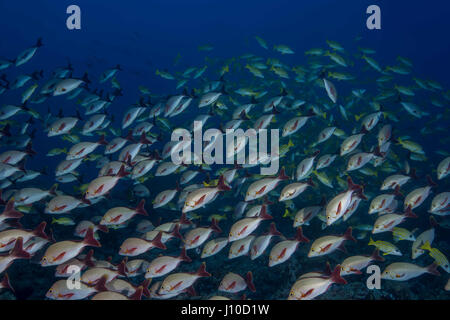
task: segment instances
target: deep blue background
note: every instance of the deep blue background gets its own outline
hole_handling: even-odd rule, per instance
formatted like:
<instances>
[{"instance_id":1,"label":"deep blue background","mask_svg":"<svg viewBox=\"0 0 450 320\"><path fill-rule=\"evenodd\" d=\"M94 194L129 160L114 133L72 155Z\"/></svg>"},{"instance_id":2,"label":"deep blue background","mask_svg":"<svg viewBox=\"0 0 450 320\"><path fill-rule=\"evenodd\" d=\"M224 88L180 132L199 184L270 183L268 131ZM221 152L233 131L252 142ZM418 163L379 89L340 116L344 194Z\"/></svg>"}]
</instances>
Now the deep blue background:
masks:
<instances>
[{"instance_id":1,"label":"deep blue background","mask_svg":"<svg viewBox=\"0 0 450 320\"><path fill-rule=\"evenodd\" d=\"M239 55L245 52L262 50L253 38L256 34L262 36L271 47L275 44L288 44L297 54L286 58L286 62L300 63L304 62L303 52L312 47L325 46L324 41L329 39L341 42L346 47L353 46L355 36L363 35L361 44L377 50L377 59L392 63L397 55L406 56L415 62L415 74L447 84L450 50L448 32L450 28L450 2L441 0L431 1L406 1L402 0L380 1L353 0L275 1L262 0L228 1L212 0L178 1L169 0L161 1L77 1L73 0L7 1L1 0L0 5L0 56L13 57L26 47L35 43L37 37L43 36L45 47L34 59L34 67L38 64L65 65L65 57L69 57L76 68L86 69L86 62L94 67L89 71L99 73L107 67L120 63L129 72L120 80L125 89L136 90L136 83L150 86L155 92L162 89L173 90L173 83L162 81L154 75L155 68L170 69L177 54L183 55L180 65L185 67L200 64L205 56L198 53L197 46L209 43L215 46L213 56L228 57ZM366 7L371 4L379 4L382 12L382 30L370 31L366 28ZM71 4L80 5L82 13L82 30L71 31L66 28L66 7Z\"/></svg>"},{"instance_id":2,"label":"deep blue background","mask_svg":"<svg viewBox=\"0 0 450 320\"><path fill-rule=\"evenodd\" d=\"M419 1L393 0L377 1L355 0L240 0L144 1L90 0L78 1L54 0L22 1L0 0L0 57L13 59L22 51L35 43L36 39L42 35L44 44L30 62L20 67L7 70L9 76L31 72L37 69L45 69L47 79L53 69L66 64L69 57L75 69L75 76L80 76L87 70L96 86L100 72L119 63L125 71L117 76L125 95L111 106L119 121L127 108L139 98L138 85L144 85L157 94L173 94L175 89L174 82L155 76L155 69L168 69L173 73L173 62L179 52L182 56L177 72L191 66L203 66L205 56L228 58L250 52L259 55L281 57L277 52L263 50L254 39L255 34L268 41L270 49L276 44L286 44L297 53L282 58L289 65L306 64L305 51L314 47L327 47L325 40L334 40L342 44L348 52L355 53L358 46L376 49L376 59L383 66L395 64L398 55L409 58L414 64L413 75L420 78L437 80L446 90L450 87L448 77L449 71L450 43L448 33L450 29L450 4L448 0ZM26 168L39 169L44 165L50 165L50 173L63 156L51 158L45 157L46 152L58 143L59 139L48 139L43 132L38 132L33 146L41 153L28 163ZM372 4L379 4L382 12L382 30L369 31L366 27L366 8ZM67 30L66 25L66 7L72 4L80 5L82 13L82 30ZM50 106L55 112L60 108L64 108L67 115L73 114L74 101L69 102L63 97L55 97L36 107L44 113ZM0 104L16 103L22 89L0 96ZM214 45L213 52L199 52L197 47L205 44ZM441 156L423 164L426 170L436 166ZM37 272L53 277L50 269L36 268ZM434 148L419 139L429 156ZM55 182L51 174L42 188L48 188ZM354 40L356 36L363 36L358 44ZM274 278L272 284L277 287L279 279ZM42 292L35 292L36 297L42 298ZM98 170L90 166L93 176ZM118 245L114 244L110 249L115 252ZM173 180L169 181L167 187L173 187ZM47 289L48 284L44 282L43 290ZM210 72L208 78L215 78ZM49 141L56 143L50 146Z\"/></svg>"}]
</instances>

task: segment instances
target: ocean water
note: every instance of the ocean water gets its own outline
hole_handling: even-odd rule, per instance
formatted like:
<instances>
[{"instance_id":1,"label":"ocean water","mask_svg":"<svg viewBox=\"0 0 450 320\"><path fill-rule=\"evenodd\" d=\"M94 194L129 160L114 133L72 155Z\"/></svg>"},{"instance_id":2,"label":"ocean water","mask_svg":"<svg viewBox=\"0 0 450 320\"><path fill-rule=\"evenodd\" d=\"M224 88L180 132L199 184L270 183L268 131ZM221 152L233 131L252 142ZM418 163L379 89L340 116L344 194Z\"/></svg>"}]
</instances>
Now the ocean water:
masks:
<instances>
[{"instance_id":1,"label":"ocean water","mask_svg":"<svg viewBox=\"0 0 450 320\"><path fill-rule=\"evenodd\" d=\"M450 6L446 1L435 1L426 5L421 1L335 1L327 0L305 1L145 1L125 2L61 1L43 0L18 2L0 1L1 35L0 58L13 59L41 36L43 44L30 61L19 67L12 67L0 71L12 82L17 76L43 70L44 78L37 81L39 88L51 77L53 70L71 63L74 77L81 77L86 71L91 82L87 88L112 92L111 82L99 83L101 73L119 64L122 70L115 75L124 94L115 99L106 110L109 119L114 119L110 127L119 128L126 111L143 96L138 86L145 86L154 96L153 101L164 101L169 96L181 93L183 88L200 89L209 81L218 80L220 68L228 62L237 67L224 75L228 93L242 105L250 100L234 92L238 88L253 86L256 91L267 90L267 94L258 100L261 106L270 98L279 95L282 81L290 95L326 112L326 118L313 119L292 137L295 146L281 163L290 174L310 150L309 145L321 130L332 123L348 135L360 130L361 124L353 117L373 112L370 105L377 93L395 91L395 85L413 88L414 98L397 93L381 105L398 120L386 117L371 131L361 148L366 151L377 144L376 133L385 124L392 124L396 136L416 142L423 148L426 158L419 161L411 159L407 150L394 142L391 148L396 155L387 161L396 170L390 173L367 165L378 173L370 177L358 171L350 173L355 182L364 184L368 201L363 201L351 220L322 229L322 221L315 219L302 230L311 243L301 244L289 260L274 267L268 267L268 252L279 239L273 239L265 254L253 261L247 256L228 260L229 245L215 256L203 259L195 249L187 251L192 263L181 263L174 272L195 272L203 261L211 277L199 279L195 284L196 296L180 295L175 299L206 299L217 294L236 299L245 294L252 299L286 299L297 278L307 272L323 270L327 261L333 267L352 255L370 255L374 248L368 245L370 234L355 243L346 241L347 253L337 251L320 258L307 258L312 241L324 235L343 233L351 225L355 235L361 233L355 227L362 224L374 225L375 216L367 214L370 201L381 192L378 187L387 176L403 170L405 161L418 172L419 179L408 182L401 190L404 196L416 188L425 186L427 173L437 184L432 193L421 206L413 210L420 218L406 220L400 226L409 230L417 229L416 236L429 228L429 210L434 195L449 191L449 177L437 181L436 170L439 163L450 154L448 132L450 125L448 79L450 44L448 38ZM381 289L369 290L366 284L367 274L346 276L347 285L334 284L319 299L449 299L449 294L444 289L450 275L440 267L440 276L426 274L407 281L382 281ZM26 170L45 170L49 173L23 183L17 182L2 191L32 187L48 190L55 182L55 169L65 155L50 157L46 154L53 148L69 148L73 144L58 137L49 138L44 127L49 109L55 117L61 108L65 116L73 116L78 109L85 120L84 108L64 96L50 97L40 104L27 104L41 115L26 132L36 129L32 141L36 156L27 157ZM325 40L337 41L344 49L342 53L350 66L327 69L351 74L355 79L348 82L331 79L338 91L338 102L334 105L324 90L313 82L296 81L292 67L303 66L312 74L311 64L317 60L324 64L333 63L328 57L312 58L304 53L313 48L331 49ZM55 280L55 267L43 267L38 264L44 252L40 251L29 260L17 260L6 270L17 293L4 292L1 298L42 299ZM103 214L115 206L135 206L139 198L132 196L133 181L123 178L113 190L109 198L87 208L79 208L67 215L77 223ZM150 191L146 207L153 225L180 218L181 209L151 208L152 201L159 192L173 188L180 177L179 173L163 177L154 177L155 167L152 176L143 183ZM99 234L102 247L94 250L98 260L110 258L117 265L123 257L118 254L120 245L126 239L137 235L136 224L147 217L135 216L127 227ZM324 186L312 175L318 187L310 189L294 200L294 212L308 205L318 204L323 195L329 200L342 191L335 177L345 168L348 158L340 157L326 172L333 180L334 189ZM227 215L219 224L225 237L235 221L231 211L223 212L226 207L233 209L245 196L226 192L204 208L194 212L203 218L195 221L198 226L209 226L207 218L213 214ZM33 204L33 210L20 220L25 229L32 229L44 220L52 230L56 241L80 239L72 235L75 226L52 225L52 216L43 212L49 197ZM388 73L394 78L381 88L376 81L381 75L361 59L360 47L373 49L376 53L370 54L382 67L399 65L398 55L412 62L411 72L406 75ZM249 54L266 59L277 59L289 67L290 79L283 79L266 69L264 82L246 70L243 55ZM229 271L243 275L252 271L256 292L247 290L235 295L218 292L219 283ZM291 219L284 217L285 203L277 201L281 185L269 196L274 203L269 210L278 229L289 239L296 235ZM396 242L403 256L384 255L385 261L375 263L383 269L393 262L410 262L424 267L435 261L426 253L415 260L411 259L411 241ZM99 174L94 161L86 161L77 169L84 181L57 185L59 191L79 196L73 188L91 181ZM206 65L207 69L200 79L189 79L185 86L176 90L176 80L165 79L155 74L156 70L166 70L177 77L189 67L201 68ZM437 248L448 258L450 254L448 217L434 215L439 224L432 247ZM197 98L185 113L170 119L172 129L189 126L196 115L208 113L209 109L197 109ZM19 105L22 92L36 81L31 80L23 87L0 94L0 105ZM381 30L368 30L366 8L374 3L381 7ZM81 8L81 30L68 30L66 8L74 3ZM137 257L150 261L160 254L177 256L181 245L180 240L172 240L165 251L156 249ZM208 122L208 129L230 120L230 112L235 106L225 98L220 98L229 109L222 114L217 113ZM405 101L412 101L428 114L420 118L413 117L399 104L398 95ZM281 108L270 128L280 128L299 112ZM156 135L162 132L163 141L150 146L148 150L160 150L169 139L171 131L156 127L150 131ZM413 78L437 81L443 89L424 90L418 87ZM23 112L12 117L11 131L15 134L30 115ZM342 139L335 137L321 148L321 154L337 152ZM348 109L348 121L343 118L338 105L347 106L352 99L357 102ZM288 46L295 54L281 54L272 47L281 44ZM2 137L1 151L15 150L14 144ZM392 241L391 231L373 236L375 240ZM259 235L267 231L270 222L264 220L254 234ZM364 98L357 101L351 91L366 89ZM250 116L252 122L264 113L259 106ZM268 49L263 49L255 39L257 35L268 43ZM93 137L79 135L82 141L97 141L96 132ZM217 179L216 170L224 166L212 166L211 180ZM201 172L192 183L202 183L206 176ZM129 279L136 286L144 280L141 276ZM212 45L212 51L198 50L202 45ZM112 133L105 129L108 141L114 138ZM289 139L281 139L280 144L285 145ZM103 146L93 153L102 154ZM249 185L249 181L243 187L243 193ZM400 202L400 214L404 204Z\"/></svg>"}]
</instances>

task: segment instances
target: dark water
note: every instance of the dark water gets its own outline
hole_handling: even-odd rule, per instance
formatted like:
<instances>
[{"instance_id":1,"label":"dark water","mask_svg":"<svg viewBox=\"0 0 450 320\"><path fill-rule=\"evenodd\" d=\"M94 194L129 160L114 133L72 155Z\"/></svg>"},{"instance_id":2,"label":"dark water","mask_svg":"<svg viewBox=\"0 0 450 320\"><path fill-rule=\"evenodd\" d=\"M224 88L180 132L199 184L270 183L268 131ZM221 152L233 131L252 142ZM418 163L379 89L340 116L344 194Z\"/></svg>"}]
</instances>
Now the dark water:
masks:
<instances>
[{"instance_id":1,"label":"dark water","mask_svg":"<svg viewBox=\"0 0 450 320\"><path fill-rule=\"evenodd\" d=\"M347 52L356 53L359 46L376 50L374 58L383 66L396 64L396 56L406 57L413 62L413 73L391 84L411 85L413 76L438 81L447 92L450 49L448 38L450 6L446 1L434 1L426 4L422 1L286 1L144 1L125 2L61 1L44 0L20 2L0 1L0 17L2 24L0 31L0 57L13 57L42 37L44 44L30 62L18 68L11 68L4 72L10 77L43 69L48 77L56 67L64 66L70 60L78 77L86 71L96 83L100 73L120 63L124 71L117 76L124 94L108 108L108 113L116 117L116 127L128 107L139 100L138 86L143 85L153 93L163 95L176 94L175 82L155 76L155 70L183 71L192 66L203 66L205 57L225 59L250 53L267 58L276 57L291 66L306 64L305 50L318 47L326 48L326 40L338 41ZM229 270L241 274L252 270L257 291L249 295L253 299L285 299L299 274L322 269L327 260L334 266L350 255L370 254L374 247L367 247L368 238L355 243L347 243L348 254L337 252L322 258L308 259L306 255L310 246L302 244L290 260L273 268L267 268L268 254L252 262L247 256L228 261L226 249L205 261L213 277L197 281L196 290L203 299L215 294L220 281ZM441 269L441 277L425 275L407 282L383 282L381 290L369 291L365 284L366 274L349 276L347 286L335 285L319 299L448 299L449 295L443 289L449 275ZM401 120L393 125L403 136L407 135L423 147L427 157L427 161L409 161L422 177L426 174L436 176L435 168L444 157L435 151L440 150L448 153L448 131L437 131L424 119L411 118L400 105L392 103L388 106ZM43 268L34 261L16 261L8 271L19 298L40 299L55 280L53 268ZM50 174L20 186L35 186L47 189L54 184L53 170L63 157L45 157L49 149L71 145L59 139L49 139L38 122L33 146L39 153L27 162L27 169L39 170L48 166ZM103 202L85 210L79 210L70 216L77 221L101 215L115 205L134 205L136 199L130 199L131 182L127 180L119 183L109 203ZM136 216L127 229L113 230L101 236L102 248L95 251L99 259L111 256L116 264L122 259L117 253L122 240L134 235L135 225L141 218ZM349 95L353 89L375 90L375 73L360 61L351 74L361 81L358 85L340 82L338 89L342 97ZM433 95L445 104L441 109L430 104L430 94L421 92L413 100L433 117L443 114L438 126L450 128L448 102L439 92ZM63 97L55 97L33 107L44 117L49 107L55 114L61 107L66 115L72 115L77 105ZM431 195L423 205L415 211L420 219L404 222L401 228L427 230ZM69 4L78 4L82 12L82 30L70 31L65 27L66 9ZM278 203L270 208L279 229L287 238L295 236L291 220L281 218L285 207ZM382 30L370 31L366 28L366 7L378 3L382 11ZM331 233L342 234L348 224L335 225L323 233L319 220L304 228L305 235L312 239ZM367 183L365 193L373 197L379 194L379 185L389 173L381 173L377 178L355 173L354 180ZM149 202L161 191L174 186L176 177L171 176L145 182L151 192ZM254 39L255 34L265 39L271 48L274 44L287 44L296 54L283 56L261 48ZM234 206L238 200L226 195L196 213L206 217L226 206ZM450 250L448 229L437 227L434 245L449 257ZM410 241L396 243L403 253L403 257L387 256L387 261L379 264L382 268L395 261L410 261ZM179 217L179 212L162 209L149 210L151 220L155 223L160 217L164 223ZM306 196L294 200L297 208L319 202L322 194L316 190L308 190ZM369 201L362 204L348 226L374 222L373 217L365 215ZM30 229L44 220L50 223L52 217L39 213L25 216L21 222ZM72 227L53 226L56 240L71 239ZM357 124L342 120L337 109L329 111L348 135ZM0 95L0 104L17 103L22 91L18 90ZM81 169L87 182L95 177L98 171L93 162L84 164ZM179 270L195 271L201 262L198 254L192 251L193 263L180 265ZM191 112L174 119L174 126L189 125L193 118ZM434 194L449 190L449 177L439 182ZM404 194L426 183L423 179L401 188ZM433 262L432 258L425 254L413 262L424 266ZM304 135L315 138L319 130L309 123ZM340 158L327 174L332 177L345 162ZM179 242L169 244L167 254L178 254ZM226 233L234 221L230 218L219 223ZM204 77L210 80L218 78L213 68L208 68ZM215 46L212 52L198 51L197 47L206 44ZM59 185L60 190L71 193L75 184ZM149 261L160 253L156 250L142 256ZM432 134L422 135L417 131L428 126ZM407 156L407 152L401 149L397 152L402 162ZM370 146L377 142L373 134L365 143ZM290 115L281 115L277 124L283 124ZM109 82L104 85L94 83L96 88L110 89ZM172 66L178 53L182 56L177 66ZM326 190L330 199L339 190ZM258 231L267 231L268 225L265 221ZM188 87L201 86L201 81L194 81ZM338 148L337 143L328 147L332 153ZM292 87L301 91L301 85L291 82ZM216 125L223 121L216 118L210 122ZM15 120L24 121L28 116L18 116ZM384 234L376 239L392 240ZM42 212L43 204L39 203L36 209ZM297 144L294 149L302 152L303 148ZM367 110L361 103L359 113ZM359 42L354 42L357 36L363 37ZM243 79L230 76L235 82ZM204 218L200 225L209 223Z\"/></svg>"}]
</instances>

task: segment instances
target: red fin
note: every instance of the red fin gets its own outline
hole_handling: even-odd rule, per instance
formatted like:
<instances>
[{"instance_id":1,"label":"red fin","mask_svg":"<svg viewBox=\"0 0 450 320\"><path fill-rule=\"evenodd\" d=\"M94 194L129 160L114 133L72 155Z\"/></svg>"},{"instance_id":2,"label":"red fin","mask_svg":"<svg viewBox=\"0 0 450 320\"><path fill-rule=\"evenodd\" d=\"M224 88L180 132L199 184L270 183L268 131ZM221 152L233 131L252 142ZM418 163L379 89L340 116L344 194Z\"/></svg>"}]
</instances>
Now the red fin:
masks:
<instances>
[{"instance_id":1,"label":"red fin","mask_svg":"<svg viewBox=\"0 0 450 320\"><path fill-rule=\"evenodd\" d=\"M283 180L288 180L291 178L285 174L285 169L286 168L282 167L279 173L278 178L278 179Z\"/></svg>"},{"instance_id":2,"label":"red fin","mask_svg":"<svg viewBox=\"0 0 450 320\"><path fill-rule=\"evenodd\" d=\"M127 275L128 269L127 271L126 262L129 260L126 258L124 259L119 263L117 271L118 271L118 274L126 277Z\"/></svg>"},{"instance_id":3,"label":"red fin","mask_svg":"<svg viewBox=\"0 0 450 320\"><path fill-rule=\"evenodd\" d=\"M85 204L90 205L92 204L90 200L86 199L83 197L80 199L81 202Z\"/></svg>"},{"instance_id":4,"label":"red fin","mask_svg":"<svg viewBox=\"0 0 450 320\"><path fill-rule=\"evenodd\" d=\"M182 248L179 258L182 261L188 262L192 262L192 260L188 255L187 257L186 250L185 248Z\"/></svg>"},{"instance_id":5,"label":"red fin","mask_svg":"<svg viewBox=\"0 0 450 320\"><path fill-rule=\"evenodd\" d=\"M276 228L276 226L274 222L273 221L270 225L270 227L269 234L273 236L282 236L281 232L279 232Z\"/></svg>"},{"instance_id":6,"label":"red fin","mask_svg":"<svg viewBox=\"0 0 450 320\"><path fill-rule=\"evenodd\" d=\"M134 294L130 297L130 300L141 300L142 296L144 290L142 286L139 286L136 290Z\"/></svg>"},{"instance_id":7,"label":"red fin","mask_svg":"<svg viewBox=\"0 0 450 320\"><path fill-rule=\"evenodd\" d=\"M340 276L341 266L339 265L337 265L333 271L330 277L333 282L334 283L345 284L348 282L345 279Z\"/></svg>"},{"instance_id":8,"label":"red fin","mask_svg":"<svg viewBox=\"0 0 450 320\"><path fill-rule=\"evenodd\" d=\"M22 213L14 209L14 199L10 199L7 203L5 208L2 214L5 217L15 219L19 219L24 216L23 215Z\"/></svg>"},{"instance_id":9,"label":"red fin","mask_svg":"<svg viewBox=\"0 0 450 320\"><path fill-rule=\"evenodd\" d=\"M123 138L131 142L135 142L134 141L132 133L132 130L129 130L127 136L126 136Z\"/></svg>"},{"instance_id":10,"label":"red fin","mask_svg":"<svg viewBox=\"0 0 450 320\"><path fill-rule=\"evenodd\" d=\"M436 263L432 263L432 264L426 267L428 273L438 276L440 276L440 272L437 270L438 266Z\"/></svg>"},{"instance_id":11,"label":"red fin","mask_svg":"<svg viewBox=\"0 0 450 320\"><path fill-rule=\"evenodd\" d=\"M436 184L432 179L431 176L427 175L426 177L428 185L432 187L433 187L437 186L437 182Z\"/></svg>"},{"instance_id":12,"label":"red fin","mask_svg":"<svg viewBox=\"0 0 450 320\"><path fill-rule=\"evenodd\" d=\"M32 142L30 141L26 146L25 151L28 155L32 156L37 154L37 152L36 151L32 149Z\"/></svg>"},{"instance_id":13,"label":"red fin","mask_svg":"<svg viewBox=\"0 0 450 320\"><path fill-rule=\"evenodd\" d=\"M142 144L148 145L153 143L152 142L146 138L146 135L144 131L141 135L139 143Z\"/></svg>"},{"instance_id":14,"label":"red fin","mask_svg":"<svg viewBox=\"0 0 450 320\"><path fill-rule=\"evenodd\" d=\"M192 286L191 286L186 289L186 293L187 293L191 296L197 296L197 294L194 287Z\"/></svg>"},{"instance_id":15,"label":"red fin","mask_svg":"<svg viewBox=\"0 0 450 320\"><path fill-rule=\"evenodd\" d=\"M97 143L102 145L106 145L109 143L105 140L105 136L103 134L97 142Z\"/></svg>"},{"instance_id":16,"label":"red fin","mask_svg":"<svg viewBox=\"0 0 450 320\"><path fill-rule=\"evenodd\" d=\"M264 205L263 205L260 212L259 217L260 218L264 220L268 220L273 219L273 217L267 213L267 207Z\"/></svg>"},{"instance_id":17,"label":"red fin","mask_svg":"<svg viewBox=\"0 0 450 320\"><path fill-rule=\"evenodd\" d=\"M108 233L109 231L108 227L104 226L106 225L101 225L99 224L95 227L97 227L97 229L105 233Z\"/></svg>"},{"instance_id":18,"label":"red fin","mask_svg":"<svg viewBox=\"0 0 450 320\"><path fill-rule=\"evenodd\" d=\"M316 185L313 181L311 177L310 176L306 183L310 186L313 187L317 186Z\"/></svg>"},{"instance_id":19,"label":"red fin","mask_svg":"<svg viewBox=\"0 0 450 320\"><path fill-rule=\"evenodd\" d=\"M56 196L57 195L56 192L58 185L56 184L52 186L49 191L49 194Z\"/></svg>"},{"instance_id":20,"label":"red fin","mask_svg":"<svg viewBox=\"0 0 450 320\"><path fill-rule=\"evenodd\" d=\"M408 206L405 211L404 216L408 218L418 218L418 216L412 212L411 206Z\"/></svg>"},{"instance_id":21,"label":"red fin","mask_svg":"<svg viewBox=\"0 0 450 320\"><path fill-rule=\"evenodd\" d=\"M179 233L180 229L180 225L178 224L176 224L172 232L171 231L171 235L172 235L177 238L181 240L183 240L183 238L180 232Z\"/></svg>"},{"instance_id":22,"label":"red fin","mask_svg":"<svg viewBox=\"0 0 450 320\"><path fill-rule=\"evenodd\" d=\"M19 237L16 241L13 249L11 250L10 255L13 257L17 258L28 259L31 257L29 253L23 250L23 238L21 237Z\"/></svg>"},{"instance_id":23,"label":"red fin","mask_svg":"<svg viewBox=\"0 0 450 320\"><path fill-rule=\"evenodd\" d=\"M297 230L296 234L295 239L300 242L304 242L307 243L311 241L306 237L303 234L302 227L298 227Z\"/></svg>"},{"instance_id":24,"label":"red fin","mask_svg":"<svg viewBox=\"0 0 450 320\"><path fill-rule=\"evenodd\" d=\"M360 189L355 192L355 195L359 198L363 200L368 200L367 196L363 193L363 188Z\"/></svg>"},{"instance_id":25,"label":"red fin","mask_svg":"<svg viewBox=\"0 0 450 320\"><path fill-rule=\"evenodd\" d=\"M192 222L186 218L186 214L185 213L181 213L183 214L181 215L179 223L184 225L188 225L193 223Z\"/></svg>"},{"instance_id":26,"label":"red fin","mask_svg":"<svg viewBox=\"0 0 450 320\"><path fill-rule=\"evenodd\" d=\"M206 264L204 261L202 264L196 272L195 274L201 277L209 277L212 275L206 271Z\"/></svg>"},{"instance_id":27,"label":"red fin","mask_svg":"<svg viewBox=\"0 0 450 320\"><path fill-rule=\"evenodd\" d=\"M151 241L154 246L163 250L167 249L166 248L166 246L161 242L162 236L162 231L160 231L156 237Z\"/></svg>"},{"instance_id":28,"label":"red fin","mask_svg":"<svg viewBox=\"0 0 450 320\"><path fill-rule=\"evenodd\" d=\"M248 288L253 292L257 291L256 290L256 289L253 283L253 278L252 273L250 270L246 275L245 281L247 285Z\"/></svg>"},{"instance_id":29,"label":"red fin","mask_svg":"<svg viewBox=\"0 0 450 320\"><path fill-rule=\"evenodd\" d=\"M400 186L398 185L397 185L394 190L394 195L398 197L403 197L403 195L400 190Z\"/></svg>"},{"instance_id":30,"label":"red fin","mask_svg":"<svg viewBox=\"0 0 450 320\"><path fill-rule=\"evenodd\" d=\"M328 275L326 276L331 276L332 272L331 266L329 262L327 260L325 268L323 272L323 274Z\"/></svg>"},{"instance_id":31,"label":"red fin","mask_svg":"<svg viewBox=\"0 0 450 320\"><path fill-rule=\"evenodd\" d=\"M213 231L217 233L221 233L222 231L220 227L219 227L216 219L212 219L211 224L211 226L210 226Z\"/></svg>"},{"instance_id":32,"label":"red fin","mask_svg":"<svg viewBox=\"0 0 450 320\"><path fill-rule=\"evenodd\" d=\"M126 166L122 165L118 172L116 176L120 178L124 177L130 174L130 173L125 171L125 167Z\"/></svg>"},{"instance_id":33,"label":"red fin","mask_svg":"<svg viewBox=\"0 0 450 320\"><path fill-rule=\"evenodd\" d=\"M8 274L6 272L1 282L1 286L6 289L10 289L13 293L15 292L14 288L11 286Z\"/></svg>"},{"instance_id":34,"label":"red fin","mask_svg":"<svg viewBox=\"0 0 450 320\"><path fill-rule=\"evenodd\" d=\"M371 259L377 261L385 261L385 259L379 255L379 249L375 249L371 256Z\"/></svg>"},{"instance_id":35,"label":"red fin","mask_svg":"<svg viewBox=\"0 0 450 320\"><path fill-rule=\"evenodd\" d=\"M150 297L150 292L148 288L150 286L152 279L146 279L142 282L141 286L143 289L143 295L146 297Z\"/></svg>"},{"instance_id":36,"label":"red fin","mask_svg":"<svg viewBox=\"0 0 450 320\"><path fill-rule=\"evenodd\" d=\"M99 292L108 291L108 290L105 285L107 281L108 277L109 276L105 275L103 277L99 279L97 283L94 287L97 292Z\"/></svg>"},{"instance_id":37,"label":"red fin","mask_svg":"<svg viewBox=\"0 0 450 320\"><path fill-rule=\"evenodd\" d=\"M347 240L351 240L355 242L357 242L357 241L352 235L352 227L349 227L343 235L344 239Z\"/></svg>"},{"instance_id":38,"label":"red fin","mask_svg":"<svg viewBox=\"0 0 450 320\"><path fill-rule=\"evenodd\" d=\"M224 178L222 174L219 178L219 179L217 187L219 190L220 191L226 191L231 190L231 187L226 184Z\"/></svg>"},{"instance_id":39,"label":"red fin","mask_svg":"<svg viewBox=\"0 0 450 320\"><path fill-rule=\"evenodd\" d=\"M137 214L144 215L144 216L148 216L148 214L146 210L145 209L145 199L142 199L139 203L135 210Z\"/></svg>"},{"instance_id":40,"label":"red fin","mask_svg":"<svg viewBox=\"0 0 450 320\"><path fill-rule=\"evenodd\" d=\"M46 235L45 231L46 223L44 220L43 222L41 222L33 232L33 236L34 235L41 238L49 240L48 239L50 238Z\"/></svg>"},{"instance_id":41,"label":"red fin","mask_svg":"<svg viewBox=\"0 0 450 320\"><path fill-rule=\"evenodd\" d=\"M348 190L358 190L362 188L360 185L354 183L351 177L349 176L348 175L347 182L348 186Z\"/></svg>"},{"instance_id":42,"label":"red fin","mask_svg":"<svg viewBox=\"0 0 450 320\"><path fill-rule=\"evenodd\" d=\"M87 231L87 232L84 239L83 238L83 243L84 243L89 246L100 247L101 247L101 245L94 237L93 228L89 228Z\"/></svg>"},{"instance_id":43,"label":"red fin","mask_svg":"<svg viewBox=\"0 0 450 320\"><path fill-rule=\"evenodd\" d=\"M83 263L88 267L94 267L95 265L92 259L94 251L94 250L90 249L83 260Z\"/></svg>"},{"instance_id":44,"label":"red fin","mask_svg":"<svg viewBox=\"0 0 450 320\"><path fill-rule=\"evenodd\" d=\"M316 150L312 155L312 157L315 157L320 154L320 150Z\"/></svg>"}]
</instances>

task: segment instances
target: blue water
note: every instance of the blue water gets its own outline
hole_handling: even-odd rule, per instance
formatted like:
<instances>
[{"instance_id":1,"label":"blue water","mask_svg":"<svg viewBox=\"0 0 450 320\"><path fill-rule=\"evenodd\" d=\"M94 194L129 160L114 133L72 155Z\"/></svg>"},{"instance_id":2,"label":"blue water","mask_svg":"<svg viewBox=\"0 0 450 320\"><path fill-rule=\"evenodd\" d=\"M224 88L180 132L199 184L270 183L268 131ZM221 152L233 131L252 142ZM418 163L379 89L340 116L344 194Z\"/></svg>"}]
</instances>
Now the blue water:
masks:
<instances>
[{"instance_id":1,"label":"blue water","mask_svg":"<svg viewBox=\"0 0 450 320\"><path fill-rule=\"evenodd\" d=\"M175 82L156 76L154 70L183 71L190 66L203 66L205 56L224 59L250 53L267 57L277 56L289 65L306 64L305 51L311 48L326 47L325 39L337 41L349 52L357 52L358 46L376 49L375 59L384 66L396 64L396 56L408 57L414 64L414 76L439 82L446 91L449 87L448 72L450 68L450 43L448 35L450 28L450 3L446 1L402 1L331 0L223 1L198 0L190 1L83 1L49 0L16 2L0 0L0 57L11 58L34 43L38 37L43 37L44 44L28 64L8 70L8 78L42 69L48 76L54 68L66 65L68 58L74 67L76 77L87 71L91 79L97 81L100 74L106 69L120 64L124 71L117 76L124 93L107 111L116 116L116 124L130 105L138 101L139 93L138 86L143 85L153 93L167 95L176 93ZM59 145L57 140L49 140L44 132L38 131L32 145L40 153L27 163L27 168L38 170L48 165L50 172L61 159L44 157L47 151ZM416 135L415 140L425 146L429 162L416 164L422 169L431 172L442 158L433 152L439 148L448 151L448 140L444 147L435 136L424 138ZM63 98L55 98L35 107L44 117L48 107L55 113L62 107L65 115L73 115L76 105ZM33 265L45 277L31 286L32 294L25 290L24 297L41 298L53 281L52 272ZM366 7L374 3L381 7L382 29L370 31L366 27ZM67 16L66 7L75 3L81 7L81 30L67 30L65 23ZM255 35L262 36L272 50L273 44L286 44L297 54L282 56L262 49L254 39ZM254 297L259 298L284 298L272 293L271 286L276 287L281 278L274 275ZM253 269L255 275L259 269L265 270L265 260L252 263L247 260L242 270ZM0 97L0 104L15 103L20 96L21 90ZM398 126L407 131L424 124L418 121L413 124L403 122ZM53 184L53 176L38 178L47 189ZM199 52L197 47L209 43L215 47L212 52ZM418 298L443 298L439 294L417 294ZM95 176L96 169L92 165L86 167L86 176ZM205 296L217 283L217 279L205 287ZM167 178L162 185L173 187L173 179ZM211 79L217 78L211 69L204 74ZM179 53L182 57L177 66L173 68L174 60ZM290 222L280 228L291 234ZM104 243L112 242L114 235L108 234ZM118 247L116 242L113 247L105 256L112 254ZM450 126L448 116L442 126ZM430 112L444 112L433 107ZM428 101L423 100L423 108L427 107ZM315 263L315 270L324 264ZM356 43L356 36L361 36L362 40ZM283 285L290 286L293 281L287 281ZM230 265L239 264L234 260Z\"/></svg>"}]
</instances>

